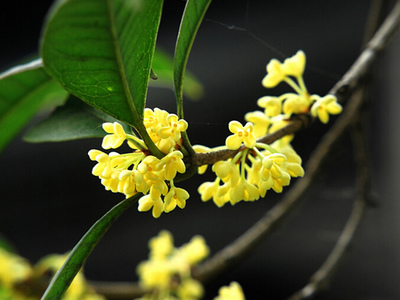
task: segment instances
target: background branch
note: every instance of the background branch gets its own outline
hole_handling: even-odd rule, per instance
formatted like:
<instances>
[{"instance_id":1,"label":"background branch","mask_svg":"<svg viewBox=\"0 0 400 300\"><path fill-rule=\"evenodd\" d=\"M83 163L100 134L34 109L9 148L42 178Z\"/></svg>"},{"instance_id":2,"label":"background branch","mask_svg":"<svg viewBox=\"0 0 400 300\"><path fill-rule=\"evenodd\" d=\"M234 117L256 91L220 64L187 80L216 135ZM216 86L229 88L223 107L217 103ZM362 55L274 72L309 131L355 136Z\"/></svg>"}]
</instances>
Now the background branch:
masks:
<instances>
[{"instance_id":1,"label":"background branch","mask_svg":"<svg viewBox=\"0 0 400 300\"><path fill-rule=\"evenodd\" d=\"M265 214L266 215L240 237L193 270L194 277L205 282L236 264L282 221L301 199L317 174L323 162L327 157L331 148L350 125L356 116L362 104L361 90L357 88L367 75L379 52L384 49L399 26L400 18L400 1L397 1L394 7L386 18L382 25L351 67L331 90L330 94L336 95L341 103L345 103L353 95L346 105L342 114L321 141L314 152L305 168L307 174L295 184L286 194L282 201ZM140 296L143 292L137 284L127 283L93 282L92 283L97 292L114 299L129 299ZM186 163L198 166L205 164L211 164L234 156L238 151L222 150L208 153L197 153L187 158ZM296 116L287 126L261 139L265 143L270 143L288 134L294 133L310 125L309 116ZM344 232L345 236L338 241L339 245L335 249L342 249L340 253L344 252L347 246L343 247L343 241L349 241L348 237L352 236L357 225L364 205L357 202ZM359 188L359 200L365 194ZM327 267L322 267L325 273L329 275ZM319 275L313 278L324 278ZM358 187L366 185L360 183Z\"/></svg>"},{"instance_id":2,"label":"background branch","mask_svg":"<svg viewBox=\"0 0 400 300\"><path fill-rule=\"evenodd\" d=\"M361 123L360 112L356 117L357 121L353 124L354 129L352 132L353 137L354 153L356 160L358 192L354 202L353 208L349 218L339 238L332 251L319 269L314 274L307 285L290 297L289 300L294 300L311 299L320 291L327 288L332 277L348 251L354 238L363 216L366 206L368 194L368 185L370 181L370 171L368 167L368 162L366 152L364 132ZM365 92L366 88L361 88L359 92L355 93L353 97L360 97L360 102L365 96Z\"/></svg>"}]
</instances>

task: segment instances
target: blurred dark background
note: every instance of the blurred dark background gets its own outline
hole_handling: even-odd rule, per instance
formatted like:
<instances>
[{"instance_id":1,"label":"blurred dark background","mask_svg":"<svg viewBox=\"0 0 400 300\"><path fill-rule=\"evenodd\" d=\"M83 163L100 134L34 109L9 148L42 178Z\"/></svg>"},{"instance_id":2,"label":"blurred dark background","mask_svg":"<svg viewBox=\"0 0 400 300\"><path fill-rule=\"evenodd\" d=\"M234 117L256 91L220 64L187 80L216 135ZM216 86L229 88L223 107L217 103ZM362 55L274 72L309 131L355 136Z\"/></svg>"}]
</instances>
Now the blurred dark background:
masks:
<instances>
[{"instance_id":1,"label":"blurred dark background","mask_svg":"<svg viewBox=\"0 0 400 300\"><path fill-rule=\"evenodd\" d=\"M205 85L206 93L201 101L184 103L192 143L219 146L228 134L227 123L232 119L243 121L244 113L257 109L256 100L261 96L281 93L288 90L283 85L269 91L261 86L266 64L273 56L281 60L302 48L307 56L306 83L310 92L326 94L357 57L361 49L370 3L364 0L288 1L220 1L212 3L196 39L187 67ZM18 137L0 156L1 173L0 178L0 232L10 239L21 254L34 262L49 253L63 253L71 249L92 224L124 197L104 191L98 179L91 175L92 163L86 153L91 149L100 149L101 140L97 139L51 144L26 144ZM398 153L399 69L400 39L398 35L378 61L372 103L372 115L368 125L373 174L372 189L377 197L377 207L368 209L350 252L336 274L328 291L317 299L358 299L379 300L400 299L400 255L398 185L399 158ZM345 137L335 149L305 200L282 226L260 245L243 263L208 286L206 299L212 299L220 286L235 280L241 284L248 299L284 299L303 287L331 250L350 213L355 195L351 139ZM134 206L114 224L87 261L85 269L87 278L104 281L136 281L136 264L148 257L147 241L163 229L171 230L175 238L175 245L180 246L196 234L204 235L213 254L245 231L282 197L271 192L255 203L241 203L218 208L211 202L202 203L197 194L197 186L213 176L209 174L182 183L192 196L184 210L178 209L155 220L150 213L139 213ZM20 59L37 52L42 21L52 1L19 1L11 2L0 11L0 69L6 69ZM172 55L184 1L166 0L158 44ZM316 124L309 130L298 134L292 144L306 162L312 150L328 126ZM159 107L172 112L176 109L172 90L151 88L149 92L148 107Z\"/></svg>"}]
</instances>

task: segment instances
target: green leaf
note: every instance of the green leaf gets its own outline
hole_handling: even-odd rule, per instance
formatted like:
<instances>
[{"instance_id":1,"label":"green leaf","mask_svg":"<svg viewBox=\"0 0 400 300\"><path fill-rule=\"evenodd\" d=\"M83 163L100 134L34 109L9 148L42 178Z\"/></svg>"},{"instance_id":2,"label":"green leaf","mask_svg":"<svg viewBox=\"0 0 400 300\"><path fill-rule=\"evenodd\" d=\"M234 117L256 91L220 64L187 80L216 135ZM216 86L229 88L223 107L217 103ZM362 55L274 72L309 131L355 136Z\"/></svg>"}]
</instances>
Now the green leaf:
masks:
<instances>
[{"instance_id":1,"label":"green leaf","mask_svg":"<svg viewBox=\"0 0 400 300\"><path fill-rule=\"evenodd\" d=\"M118 121L124 128L125 132L131 132L131 127L104 113L88 105L79 99L78 98L71 96L63 106L59 106L49 117L43 120L30 129L24 136L24 140L28 142L56 142L88 138L95 138L104 137L106 134L101 125L105 122L114 122Z\"/></svg>"},{"instance_id":2,"label":"green leaf","mask_svg":"<svg viewBox=\"0 0 400 300\"><path fill-rule=\"evenodd\" d=\"M157 80L150 80L150 86L156 87L169 88L173 89L174 85L174 62L172 58L165 52L156 47L155 54L153 60L152 68L154 72L157 76ZM183 94L190 100L199 100L204 94L204 89L202 85L196 77L188 72L185 72L185 81L183 85Z\"/></svg>"},{"instance_id":3,"label":"green leaf","mask_svg":"<svg viewBox=\"0 0 400 300\"><path fill-rule=\"evenodd\" d=\"M30 63L16 67L0 74L0 153L5 147L44 105L50 102L59 102L67 97L67 92L43 70L41 60L36 60Z\"/></svg>"},{"instance_id":4,"label":"green leaf","mask_svg":"<svg viewBox=\"0 0 400 300\"><path fill-rule=\"evenodd\" d=\"M178 116L183 119L183 83L185 71L189 54L199 27L203 19L207 9L211 2L211 0L187 0L186 6L183 15L179 30L175 52L174 79Z\"/></svg>"},{"instance_id":5,"label":"green leaf","mask_svg":"<svg viewBox=\"0 0 400 300\"><path fill-rule=\"evenodd\" d=\"M161 13L163 1L159 0L67 0L57 4L53 9L43 33L41 51L45 67L54 78L71 93L98 109L136 128L154 155L163 156L149 138L142 122L152 61Z\"/></svg>"},{"instance_id":6,"label":"green leaf","mask_svg":"<svg viewBox=\"0 0 400 300\"><path fill-rule=\"evenodd\" d=\"M124 200L115 206L96 222L81 239L71 252L68 257L63 266L61 267L53 278L41 299L44 300L57 300L61 298L84 263L94 248L113 223L133 204L137 201L141 194L137 194L134 196Z\"/></svg>"}]
</instances>

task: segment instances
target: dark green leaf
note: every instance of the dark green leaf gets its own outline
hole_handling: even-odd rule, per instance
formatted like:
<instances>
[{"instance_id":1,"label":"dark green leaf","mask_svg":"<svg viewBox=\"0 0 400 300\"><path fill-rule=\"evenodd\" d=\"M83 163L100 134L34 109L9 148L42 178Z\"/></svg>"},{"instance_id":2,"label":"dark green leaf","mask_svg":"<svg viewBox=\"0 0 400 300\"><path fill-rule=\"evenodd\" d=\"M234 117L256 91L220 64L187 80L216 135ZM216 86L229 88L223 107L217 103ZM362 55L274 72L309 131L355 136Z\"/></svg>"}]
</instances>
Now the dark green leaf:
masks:
<instances>
[{"instance_id":1,"label":"dark green leaf","mask_svg":"<svg viewBox=\"0 0 400 300\"><path fill-rule=\"evenodd\" d=\"M173 89L174 83L174 62L172 58L166 53L157 48L156 49L152 66L154 73L158 76L157 80L150 80L150 86L159 87L169 88ZM191 100L199 100L203 96L204 92L203 86L201 84L195 76L186 71L185 76L185 81L183 85L183 92L186 97Z\"/></svg>"},{"instance_id":2,"label":"dark green leaf","mask_svg":"<svg viewBox=\"0 0 400 300\"><path fill-rule=\"evenodd\" d=\"M199 27L202 21L206 11L212 0L187 0L187 1L180 27L175 52L174 79L178 116L183 119L183 83L185 71L189 54Z\"/></svg>"},{"instance_id":3,"label":"dark green leaf","mask_svg":"<svg viewBox=\"0 0 400 300\"><path fill-rule=\"evenodd\" d=\"M16 67L0 75L0 152L5 147L44 105L50 102L55 102L59 103L67 97L67 92L45 72L42 66L41 60L37 60L30 63Z\"/></svg>"},{"instance_id":4,"label":"dark green leaf","mask_svg":"<svg viewBox=\"0 0 400 300\"><path fill-rule=\"evenodd\" d=\"M138 194L130 198L124 200L115 206L96 222L81 239L71 252L63 266L61 267L53 278L41 299L44 300L56 300L61 299L61 297L65 292L76 275L94 248L113 223L133 204L137 201L141 194Z\"/></svg>"},{"instance_id":5,"label":"dark green leaf","mask_svg":"<svg viewBox=\"0 0 400 300\"><path fill-rule=\"evenodd\" d=\"M118 120L88 105L79 99L72 96L63 106L58 107L51 115L34 126L25 134L24 139L29 142L56 142L79 139L88 138L102 137L106 134L101 125L105 122L114 122ZM118 121L124 128L126 132L131 132L131 128L120 121Z\"/></svg>"},{"instance_id":6,"label":"dark green leaf","mask_svg":"<svg viewBox=\"0 0 400 300\"><path fill-rule=\"evenodd\" d=\"M145 140L146 144L151 147L151 141L147 136L142 120L155 45L161 13L163 1L159 0L68 0L57 4L53 10L43 34L43 38L41 50L44 64L49 73L57 80L70 92L96 108L118 119L135 127Z\"/></svg>"}]
</instances>

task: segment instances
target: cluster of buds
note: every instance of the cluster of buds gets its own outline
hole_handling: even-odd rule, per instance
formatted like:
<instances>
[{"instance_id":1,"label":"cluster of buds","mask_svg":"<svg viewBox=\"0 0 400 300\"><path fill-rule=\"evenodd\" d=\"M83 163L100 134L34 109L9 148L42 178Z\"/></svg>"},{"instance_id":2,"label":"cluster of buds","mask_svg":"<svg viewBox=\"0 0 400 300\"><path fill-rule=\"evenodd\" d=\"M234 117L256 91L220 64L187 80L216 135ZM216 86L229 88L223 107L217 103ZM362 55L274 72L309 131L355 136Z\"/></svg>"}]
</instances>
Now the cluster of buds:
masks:
<instances>
[{"instance_id":1,"label":"cluster of buds","mask_svg":"<svg viewBox=\"0 0 400 300\"><path fill-rule=\"evenodd\" d=\"M298 114L311 112L311 116L319 118L322 123L328 123L330 114L339 114L342 110L341 105L337 103L337 98L333 95L327 95L323 97L315 94L311 95L308 92L303 79L303 75L305 67L306 59L304 52L299 50L295 55L287 59L282 63L273 58L267 65L267 74L262 81L262 85L267 88L272 88L276 86L281 82L285 82L292 87L295 93L286 93L278 97L270 96L261 97L258 101L258 105L265 110L263 119L273 118L283 114L287 118L294 114Z\"/></svg>"},{"instance_id":2,"label":"cluster of buds","mask_svg":"<svg viewBox=\"0 0 400 300\"><path fill-rule=\"evenodd\" d=\"M282 192L284 186L288 186L292 177L300 177L304 175L304 171L301 165L301 159L293 149L288 142L285 144L280 140L270 145L255 142L252 144L247 143L255 139L252 130L253 127L251 123L247 123L244 127L227 138L226 143L227 148L233 150L239 149L238 153L231 159L215 163L212 168L216 175L216 179L212 182L205 182L199 186L198 190L203 201L213 200L216 205L220 207L229 202L233 205L240 201L253 201L265 196L267 191L271 189L278 193ZM202 151L202 146L195 146L196 151ZM243 137L244 145L238 143ZM248 132L244 129L248 127ZM205 171L204 167L201 172ZM237 128L237 124L233 127Z\"/></svg>"},{"instance_id":3,"label":"cluster of buds","mask_svg":"<svg viewBox=\"0 0 400 300\"><path fill-rule=\"evenodd\" d=\"M89 150L90 159L97 162L92 171L93 175L98 176L106 189L116 193L122 193L128 198L138 193L144 194L139 201L139 211L147 211L152 209L153 217L158 218L164 212L170 212L177 207L184 208L189 195L187 191L174 185L174 179L177 173L185 173L186 169L180 149L181 145L181 132L186 130L188 126L186 121L178 120L177 116L156 108L155 110L146 109L144 115L144 122L147 131L155 144L166 155L160 159L150 154L144 142L133 134L127 134L120 123L104 123L103 128L108 134L103 139L102 146L105 150L119 148L126 141L132 152L121 154L114 152L107 154L99 150Z\"/></svg>"},{"instance_id":4,"label":"cluster of buds","mask_svg":"<svg viewBox=\"0 0 400 300\"><path fill-rule=\"evenodd\" d=\"M148 260L140 263L137 268L141 286L150 292L140 299L192 299L194 300L202 298L204 292L202 284L191 277L191 268L207 257L209 253L209 249L205 242L204 238L200 236L193 237L190 242L177 249L173 243L173 238L170 232L163 230L158 236L151 239L149 243L150 252Z\"/></svg>"},{"instance_id":5,"label":"cluster of buds","mask_svg":"<svg viewBox=\"0 0 400 300\"><path fill-rule=\"evenodd\" d=\"M42 289L43 283L48 281L51 275L56 273L59 268L63 265L68 255L51 254L38 261L35 265L31 265L29 261L15 253L10 252L0 247L0 299L27 300L39 299L43 293ZM106 300L103 296L95 293L93 289L89 284L84 275L81 269L75 277L64 295L59 299L64 300L80 299L91 300Z\"/></svg>"},{"instance_id":6,"label":"cluster of buds","mask_svg":"<svg viewBox=\"0 0 400 300\"><path fill-rule=\"evenodd\" d=\"M229 201L232 205L242 200L247 201L253 201L265 196L266 192L271 189L278 193L282 192L283 187L289 185L291 177L300 177L304 175L304 171L301 165L301 159L290 144L294 135L288 135L269 145L257 141L257 139L274 132L287 125L292 114L300 114L311 113L312 116L317 117L324 123L328 122L330 114L339 114L342 109L335 96L329 94L323 97L308 94L303 78L306 58L304 52L300 50L293 56L287 59L282 63L273 58L267 65L267 74L261 83L267 88L274 87L283 81L290 85L297 93L286 93L278 97L266 96L259 99L257 104L265 110L247 113L245 117L247 124L243 125L236 121L231 121L228 128L233 134L226 139L225 147L230 150L238 150L236 156L227 160L215 163L212 168L216 175L215 181L202 183L198 190L203 201L213 200L219 208ZM194 146L197 152L213 151L203 146ZM202 174L205 170L205 165L198 170Z\"/></svg>"},{"instance_id":7,"label":"cluster of buds","mask_svg":"<svg viewBox=\"0 0 400 300\"><path fill-rule=\"evenodd\" d=\"M216 300L245 300L245 297L242 289L239 283L234 281L232 282L231 282L229 286L224 286L219 289L219 295L213 299Z\"/></svg>"}]
</instances>

